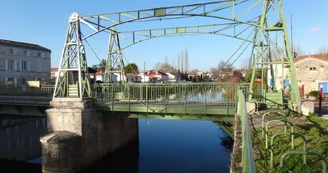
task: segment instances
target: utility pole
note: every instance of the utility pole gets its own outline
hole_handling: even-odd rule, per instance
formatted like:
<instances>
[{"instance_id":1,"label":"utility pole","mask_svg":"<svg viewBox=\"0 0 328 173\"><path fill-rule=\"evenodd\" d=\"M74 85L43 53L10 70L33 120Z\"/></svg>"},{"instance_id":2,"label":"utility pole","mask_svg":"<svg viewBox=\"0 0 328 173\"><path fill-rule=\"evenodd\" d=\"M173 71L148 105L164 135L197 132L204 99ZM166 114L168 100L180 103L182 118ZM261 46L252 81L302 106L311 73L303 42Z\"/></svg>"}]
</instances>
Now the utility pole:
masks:
<instances>
[{"instance_id":1,"label":"utility pole","mask_svg":"<svg viewBox=\"0 0 328 173\"><path fill-rule=\"evenodd\" d=\"M293 26L292 28L293 23L292 18L292 13L291 15L291 48L293 56L295 56L293 42Z\"/></svg>"},{"instance_id":2,"label":"utility pole","mask_svg":"<svg viewBox=\"0 0 328 173\"><path fill-rule=\"evenodd\" d=\"M178 53L178 71L180 71L180 53Z\"/></svg>"},{"instance_id":3,"label":"utility pole","mask_svg":"<svg viewBox=\"0 0 328 173\"><path fill-rule=\"evenodd\" d=\"M144 60L144 67L143 78L143 82L145 82L145 75L146 71L145 70L145 66L146 62Z\"/></svg>"}]
</instances>

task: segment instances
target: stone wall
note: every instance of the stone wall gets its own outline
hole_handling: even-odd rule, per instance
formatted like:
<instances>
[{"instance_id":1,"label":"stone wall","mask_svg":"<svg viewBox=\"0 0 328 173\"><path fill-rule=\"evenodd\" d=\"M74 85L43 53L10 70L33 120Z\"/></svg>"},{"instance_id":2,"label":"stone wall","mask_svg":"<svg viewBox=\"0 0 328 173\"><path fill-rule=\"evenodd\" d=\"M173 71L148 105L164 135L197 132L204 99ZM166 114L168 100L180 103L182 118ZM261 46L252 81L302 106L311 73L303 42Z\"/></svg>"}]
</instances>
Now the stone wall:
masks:
<instances>
[{"instance_id":1,"label":"stone wall","mask_svg":"<svg viewBox=\"0 0 328 173\"><path fill-rule=\"evenodd\" d=\"M98 112L92 105L92 101L88 100L83 101L52 101L51 106L52 108L47 110L48 122L48 129L51 134L41 138L43 153L42 157L43 161L42 166L43 172L54 172L58 173L71 172L75 172L86 167L102 158L107 154L118 149L119 148L138 138L138 119L133 119L110 116L103 112Z\"/></svg>"},{"instance_id":2,"label":"stone wall","mask_svg":"<svg viewBox=\"0 0 328 173\"><path fill-rule=\"evenodd\" d=\"M300 85L304 84L305 95L311 91L316 90L317 92L319 82L328 82L328 71L326 70L328 66L328 63L326 62L311 58L308 58L308 59L295 63L296 75L298 81L299 87Z\"/></svg>"},{"instance_id":3,"label":"stone wall","mask_svg":"<svg viewBox=\"0 0 328 173\"><path fill-rule=\"evenodd\" d=\"M233 151L231 157L230 173L241 173L242 171L242 164L241 166L242 158L242 147L241 149L242 143L242 131L241 124L240 115L236 114L235 118L234 129L234 140Z\"/></svg>"}]
</instances>

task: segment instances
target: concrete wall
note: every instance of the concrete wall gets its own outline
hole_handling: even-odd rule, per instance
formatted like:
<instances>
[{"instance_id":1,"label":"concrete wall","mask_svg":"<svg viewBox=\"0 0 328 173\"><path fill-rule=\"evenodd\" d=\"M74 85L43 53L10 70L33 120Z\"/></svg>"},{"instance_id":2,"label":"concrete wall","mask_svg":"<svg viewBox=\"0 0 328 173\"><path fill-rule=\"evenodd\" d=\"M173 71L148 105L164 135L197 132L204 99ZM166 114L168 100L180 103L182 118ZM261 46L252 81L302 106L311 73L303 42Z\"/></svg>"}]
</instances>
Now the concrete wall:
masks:
<instances>
[{"instance_id":1,"label":"concrete wall","mask_svg":"<svg viewBox=\"0 0 328 173\"><path fill-rule=\"evenodd\" d=\"M319 82L327 82L328 80L328 72L327 70L328 64L327 62L311 58L307 58L307 59L295 63L296 72L296 76L298 81L298 85L300 86L304 84L305 93L315 90L317 91ZM314 68L316 69L314 71L313 67Z\"/></svg>"},{"instance_id":2,"label":"concrete wall","mask_svg":"<svg viewBox=\"0 0 328 173\"><path fill-rule=\"evenodd\" d=\"M118 117L113 117L102 112L97 112L90 101L52 101L50 105L54 108L47 110L48 120L48 130L52 133L41 138L41 142L43 150L42 158L43 160L42 166L43 172L54 172L58 173L65 172L75 172L86 167L102 158L107 154L116 150L121 147L138 138L138 120Z\"/></svg>"},{"instance_id":3,"label":"concrete wall","mask_svg":"<svg viewBox=\"0 0 328 173\"><path fill-rule=\"evenodd\" d=\"M14 78L16 84L21 85L23 78L27 80L32 80L41 79L48 81L50 80L50 76L51 56L50 52L33 50L27 48L0 46L0 84L4 84L7 78ZM14 63L14 67L12 70L8 65L8 61L13 59ZM23 60L27 62L25 70L22 64ZM14 50L13 54L8 52L9 48ZM42 53L40 57L38 57L38 53ZM25 50L28 54L23 55Z\"/></svg>"}]
</instances>

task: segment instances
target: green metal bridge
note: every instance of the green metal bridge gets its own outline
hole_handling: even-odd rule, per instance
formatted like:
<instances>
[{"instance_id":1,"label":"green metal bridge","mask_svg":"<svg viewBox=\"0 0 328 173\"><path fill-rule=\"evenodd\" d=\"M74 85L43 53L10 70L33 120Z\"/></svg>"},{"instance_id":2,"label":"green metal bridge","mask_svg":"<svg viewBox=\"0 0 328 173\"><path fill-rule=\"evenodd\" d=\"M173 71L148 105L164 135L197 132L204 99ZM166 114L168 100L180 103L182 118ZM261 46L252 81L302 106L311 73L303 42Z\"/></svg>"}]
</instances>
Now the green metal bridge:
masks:
<instances>
[{"instance_id":1,"label":"green metal bridge","mask_svg":"<svg viewBox=\"0 0 328 173\"><path fill-rule=\"evenodd\" d=\"M234 83L219 83L208 82L204 83L185 83L163 84L152 84L148 83L144 84L125 83L121 84L97 84L92 87L92 96L94 103L98 110L108 112L108 114L127 116L134 118L153 118L176 119L191 119L221 121L233 121L237 108L237 90L241 88L245 90L249 89L248 84ZM23 115L40 116L44 115L45 109L49 108L55 86L43 86L39 88L27 88L3 86L0 92L0 114L8 114Z\"/></svg>"},{"instance_id":2,"label":"green metal bridge","mask_svg":"<svg viewBox=\"0 0 328 173\"><path fill-rule=\"evenodd\" d=\"M74 100L93 99L98 109L109 112L108 114L142 118L195 119L230 121L239 116L241 120L242 152L242 172L255 172L252 145L248 123L248 115L246 111L246 101L276 105L287 106L293 110L297 110L300 101L300 97L293 60L294 56L289 39L282 0L222 0L212 2L137 10L102 14L86 15L72 14L68 22L68 28L58 70L58 76L54 86L42 87L38 89L4 88L0 92L0 114L19 114L42 115L45 109L49 107L49 100ZM195 34L211 34L240 40L241 44L235 52L225 61L232 64L240 58L246 50L250 49L248 69L245 81L250 84L225 83L151 84L129 84L122 76L127 73L123 70L127 60L123 54L124 49L151 39L169 36L194 35ZM104 77L105 83L101 85L91 85L88 70L86 50L94 54L93 58L100 58L90 43L94 35L101 35L109 38L108 46ZM150 28L127 31L121 30L120 26L128 23L132 24L139 21L158 21L191 18L207 18L214 23L203 25L160 28ZM288 66L290 82L288 95L284 96L284 90L275 87L277 82L284 83L284 79L277 81L274 66L281 69ZM120 73L120 83L114 83L113 73ZM272 78L272 88L268 90L268 77Z\"/></svg>"}]
</instances>

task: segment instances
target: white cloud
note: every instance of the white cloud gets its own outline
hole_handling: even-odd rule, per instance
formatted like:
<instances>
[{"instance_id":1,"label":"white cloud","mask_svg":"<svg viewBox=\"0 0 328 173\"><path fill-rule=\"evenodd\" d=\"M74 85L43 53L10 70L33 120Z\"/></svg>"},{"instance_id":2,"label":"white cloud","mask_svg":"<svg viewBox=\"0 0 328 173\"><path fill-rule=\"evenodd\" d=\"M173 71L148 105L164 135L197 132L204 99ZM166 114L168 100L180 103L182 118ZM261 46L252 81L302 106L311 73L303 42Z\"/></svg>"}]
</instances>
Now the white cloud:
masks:
<instances>
[{"instance_id":1,"label":"white cloud","mask_svg":"<svg viewBox=\"0 0 328 173\"><path fill-rule=\"evenodd\" d=\"M320 30L320 28L313 28L309 31L312 32L316 32Z\"/></svg>"}]
</instances>

